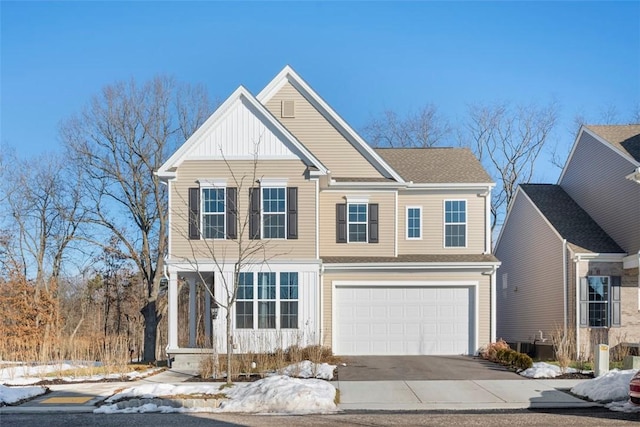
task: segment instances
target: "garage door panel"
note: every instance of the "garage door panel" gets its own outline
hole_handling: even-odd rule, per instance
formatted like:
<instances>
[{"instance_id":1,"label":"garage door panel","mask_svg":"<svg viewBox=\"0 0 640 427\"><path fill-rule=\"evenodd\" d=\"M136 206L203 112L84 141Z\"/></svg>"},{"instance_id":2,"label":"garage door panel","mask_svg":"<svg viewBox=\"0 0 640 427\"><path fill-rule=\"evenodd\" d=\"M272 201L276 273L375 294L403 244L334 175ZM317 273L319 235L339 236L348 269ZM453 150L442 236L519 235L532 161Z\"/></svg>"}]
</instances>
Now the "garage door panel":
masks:
<instances>
[{"instance_id":1,"label":"garage door panel","mask_svg":"<svg viewBox=\"0 0 640 427\"><path fill-rule=\"evenodd\" d=\"M346 287L336 286L335 291L335 321L336 353L347 355L371 355L468 354L472 352L471 348L473 328L472 319L473 287L404 287L400 285L387 287L363 286Z\"/></svg>"}]
</instances>

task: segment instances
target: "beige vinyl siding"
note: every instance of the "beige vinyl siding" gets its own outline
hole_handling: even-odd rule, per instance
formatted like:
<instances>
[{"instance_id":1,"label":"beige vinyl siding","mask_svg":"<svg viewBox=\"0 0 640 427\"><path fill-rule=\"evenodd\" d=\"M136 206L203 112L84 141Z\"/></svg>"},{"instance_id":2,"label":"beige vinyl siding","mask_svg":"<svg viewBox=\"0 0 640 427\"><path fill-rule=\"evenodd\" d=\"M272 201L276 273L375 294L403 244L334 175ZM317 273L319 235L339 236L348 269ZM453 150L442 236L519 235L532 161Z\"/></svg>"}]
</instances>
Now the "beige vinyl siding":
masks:
<instances>
[{"instance_id":1,"label":"beige vinyl siding","mask_svg":"<svg viewBox=\"0 0 640 427\"><path fill-rule=\"evenodd\" d=\"M569 195L629 254L640 252L640 184L624 178L637 167L607 146L598 141L585 131L576 146L560 184Z\"/></svg>"},{"instance_id":2,"label":"beige vinyl siding","mask_svg":"<svg viewBox=\"0 0 640 427\"><path fill-rule=\"evenodd\" d=\"M406 281L442 281L444 286L447 282L458 281L473 281L479 283L479 310L478 317L479 321L477 343L479 348L489 343L490 339L490 276L475 271L427 272L414 272L410 271L394 272L379 272L371 273L356 271L347 273L338 273L328 272L323 275L323 319L322 323L323 335L323 344L330 346L332 341L332 289L333 281L395 281L399 282Z\"/></svg>"},{"instance_id":3,"label":"beige vinyl siding","mask_svg":"<svg viewBox=\"0 0 640 427\"><path fill-rule=\"evenodd\" d=\"M320 232L320 256L353 256L356 252L358 256L394 256L395 246L394 236L395 230L395 192L370 191L365 193L351 192L325 192L320 192L320 210L319 214ZM369 203L377 203L379 207L379 243L366 243L362 242L346 243L336 243L336 204L346 203L345 196L362 197L368 198Z\"/></svg>"},{"instance_id":4,"label":"beige vinyl siding","mask_svg":"<svg viewBox=\"0 0 640 427\"><path fill-rule=\"evenodd\" d=\"M198 179L204 178L217 179L227 178L227 187L238 187L238 207L241 220L238 233L247 219L246 212L248 205L250 187L260 185L253 182L262 178L287 178L287 187L298 187L298 240L264 239L259 241L265 243L266 257L270 259L314 259L316 243L315 220L315 183L304 178L306 167L300 160L277 160L259 161L254 175L254 165L252 161L237 160L229 162L238 184L234 179L228 166L222 161L185 161L177 170L177 180L171 182L171 236L170 259L211 259L213 250L217 257L229 260L237 258L238 252L237 240L228 241L220 239L194 240L188 239L188 187L198 187ZM253 260L263 256L258 254ZM245 229L248 235L248 224Z\"/></svg>"},{"instance_id":5,"label":"beige vinyl siding","mask_svg":"<svg viewBox=\"0 0 640 427\"><path fill-rule=\"evenodd\" d=\"M325 119L323 115L298 92L290 83L286 83L264 106L308 149L329 169L334 177L378 177L382 176L345 138L336 128ZM281 117L282 100L295 100L295 117L291 118Z\"/></svg>"},{"instance_id":6,"label":"beige vinyl siding","mask_svg":"<svg viewBox=\"0 0 640 427\"><path fill-rule=\"evenodd\" d=\"M508 220L503 229L499 244L495 251L495 256L503 263L497 274L497 338L502 338L510 342L524 341L532 342L539 330L543 331L544 337L548 337L555 325L563 323L563 290L562 241L520 190L513 203ZM508 274L507 288L503 289L503 275Z\"/></svg>"},{"instance_id":7,"label":"beige vinyl siding","mask_svg":"<svg viewBox=\"0 0 640 427\"><path fill-rule=\"evenodd\" d=\"M475 254L484 252L485 247L485 198L471 192L434 191L400 191L398 198L398 251L399 255L408 254ZM444 204L445 200L467 200L467 248L444 248ZM408 240L406 227L407 211L407 206L415 207L422 206L422 240Z\"/></svg>"}]
</instances>

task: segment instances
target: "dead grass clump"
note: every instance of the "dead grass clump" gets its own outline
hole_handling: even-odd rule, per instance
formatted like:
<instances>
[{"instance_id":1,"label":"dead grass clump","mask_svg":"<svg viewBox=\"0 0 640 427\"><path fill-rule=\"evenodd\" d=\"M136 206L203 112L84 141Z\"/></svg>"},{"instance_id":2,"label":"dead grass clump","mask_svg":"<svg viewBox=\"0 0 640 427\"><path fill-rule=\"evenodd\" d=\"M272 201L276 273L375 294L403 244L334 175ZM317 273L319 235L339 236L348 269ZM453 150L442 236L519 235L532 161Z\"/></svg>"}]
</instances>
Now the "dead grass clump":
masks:
<instances>
[{"instance_id":1,"label":"dead grass clump","mask_svg":"<svg viewBox=\"0 0 640 427\"><path fill-rule=\"evenodd\" d=\"M551 340L553 345L555 356L562 373L566 373L567 369L571 364L575 358L576 354L574 335L574 329L570 327L565 329L562 325L556 325L551 333Z\"/></svg>"}]
</instances>

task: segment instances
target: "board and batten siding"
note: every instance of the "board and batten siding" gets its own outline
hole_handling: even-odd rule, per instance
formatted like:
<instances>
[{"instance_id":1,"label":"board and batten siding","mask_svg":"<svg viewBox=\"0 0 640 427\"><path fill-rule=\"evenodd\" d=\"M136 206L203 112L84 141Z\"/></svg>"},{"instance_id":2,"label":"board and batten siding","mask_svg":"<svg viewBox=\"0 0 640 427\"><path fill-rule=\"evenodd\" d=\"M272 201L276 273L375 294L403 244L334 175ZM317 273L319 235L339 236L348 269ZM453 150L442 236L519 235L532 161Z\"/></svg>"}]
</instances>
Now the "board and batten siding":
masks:
<instances>
[{"instance_id":1,"label":"board and batten siding","mask_svg":"<svg viewBox=\"0 0 640 427\"><path fill-rule=\"evenodd\" d=\"M355 272L328 272L323 275L323 320L322 325L323 345L331 346L332 340L332 289L334 281L369 281L373 284L377 281L389 282L394 281L400 284L404 281L412 281L441 282L442 286L446 286L447 282L466 281L478 282L479 286L478 317L479 321L477 343L479 349L490 342L490 276L475 271L448 271L430 272L412 271L392 272L378 271L371 273L359 271Z\"/></svg>"},{"instance_id":2,"label":"board and batten siding","mask_svg":"<svg viewBox=\"0 0 640 427\"><path fill-rule=\"evenodd\" d=\"M563 288L562 241L529 200L519 191L512 205L508 220L505 224L499 243L493 254L503 263L497 273L497 338L501 338L509 342L532 342L540 329L546 338L557 324L563 324L563 304L564 292ZM507 274L507 285L505 289L503 279Z\"/></svg>"},{"instance_id":3,"label":"board and batten siding","mask_svg":"<svg viewBox=\"0 0 640 427\"><path fill-rule=\"evenodd\" d=\"M298 239L264 239L266 252L265 256L271 259L315 259L316 236L315 227L315 214L316 194L315 183L304 178L306 167L300 160L272 160L258 161L254 176L254 162L247 160L235 160L229 161L230 167L223 160L193 160L183 162L177 171L177 179L171 182L171 245L168 256L172 259L209 259L213 256L211 248L215 248L216 257L221 257L231 260L238 255L237 244L235 240L230 241L222 239L192 240L188 239L188 188L198 187L198 179L227 179L227 187L238 187L237 197L240 222L239 232L246 215L249 199L249 188L260 186L253 181L263 178L282 178L287 180L287 187L298 187ZM230 170L231 166L237 182L243 181L241 185L235 182ZM248 224L246 230L248 235Z\"/></svg>"},{"instance_id":4,"label":"board and batten siding","mask_svg":"<svg viewBox=\"0 0 640 427\"><path fill-rule=\"evenodd\" d=\"M581 137L567 166L560 184L563 188L602 228L611 237L629 254L639 253L640 249L640 184L624 178L634 170L636 166L613 150L597 140L587 132L583 132Z\"/></svg>"},{"instance_id":5,"label":"board and batten siding","mask_svg":"<svg viewBox=\"0 0 640 427\"><path fill-rule=\"evenodd\" d=\"M400 191L398 197L398 255L411 254L474 254L483 253L485 249L485 199L472 192L432 191ZM467 200L467 248L444 248L444 200ZM406 222L407 218L407 206L414 207L422 207L422 238L418 240L407 240Z\"/></svg>"},{"instance_id":6,"label":"board and batten siding","mask_svg":"<svg viewBox=\"0 0 640 427\"><path fill-rule=\"evenodd\" d=\"M345 138L332 124L328 122L322 114L290 83L286 83L265 105L268 110L312 153L329 169L334 177L370 177L377 178L382 176ZM294 117L281 117L282 100L293 100L295 105L295 112Z\"/></svg>"},{"instance_id":7,"label":"board and batten siding","mask_svg":"<svg viewBox=\"0 0 640 427\"><path fill-rule=\"evenodd\" d=\"M320 256L395 256L395 193L391 191L371 191L362 193L354 192L336 192L320 191L320 209L319 213L320 233ZM369 203L377 203L379 207L379 215L378 219L379 229L379 243L354 242L350 243L336 243L336 204L347 202L344 196L362 197L367 198Z\"/></svg>"}]
</instances>

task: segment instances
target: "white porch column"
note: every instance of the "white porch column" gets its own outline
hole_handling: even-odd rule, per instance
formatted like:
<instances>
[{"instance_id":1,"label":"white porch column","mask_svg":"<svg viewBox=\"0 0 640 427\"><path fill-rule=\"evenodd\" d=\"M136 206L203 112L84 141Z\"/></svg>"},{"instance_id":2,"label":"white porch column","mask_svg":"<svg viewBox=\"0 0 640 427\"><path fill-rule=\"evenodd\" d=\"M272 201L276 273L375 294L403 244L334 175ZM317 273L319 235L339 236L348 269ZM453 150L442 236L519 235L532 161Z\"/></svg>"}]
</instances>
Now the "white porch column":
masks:
<instances>
[{"instance_id":1,"label":"white porch column","mask_svg":"<svg viewBox=\"0 0 640 427\"><path fill-rule=\"evenodd\" d=\"M497 305L496 288L496 276L497 272L495 267L491 274L490 279L490 287L491 297L490 301L491 306L490 317L490 342L492 343L496 342L496 329L497 315L496 317L497 310L496 303Z\"/></svg>"},{"instance_id":2,"label":"white porch column","mask_svg":"<svg viewBox=\"0 0 640 427\"><path fill-rule=\"evenodd\" d=\"M169 272L168 295L168 349L178 349L178 284L177 286L178 278L177 272Z\"/></svg>"},{"instance_id":3,"label":"white porch column","mask_svg":"<svg viewBox=\"0 0 640 427\"><path fill-rule=\"evenodd\" d=\"M196 345L196 313L197 309L196 300L196 279L194 278L189 280L189 347L194 348Z\"/></svg>"}]
</instances>

